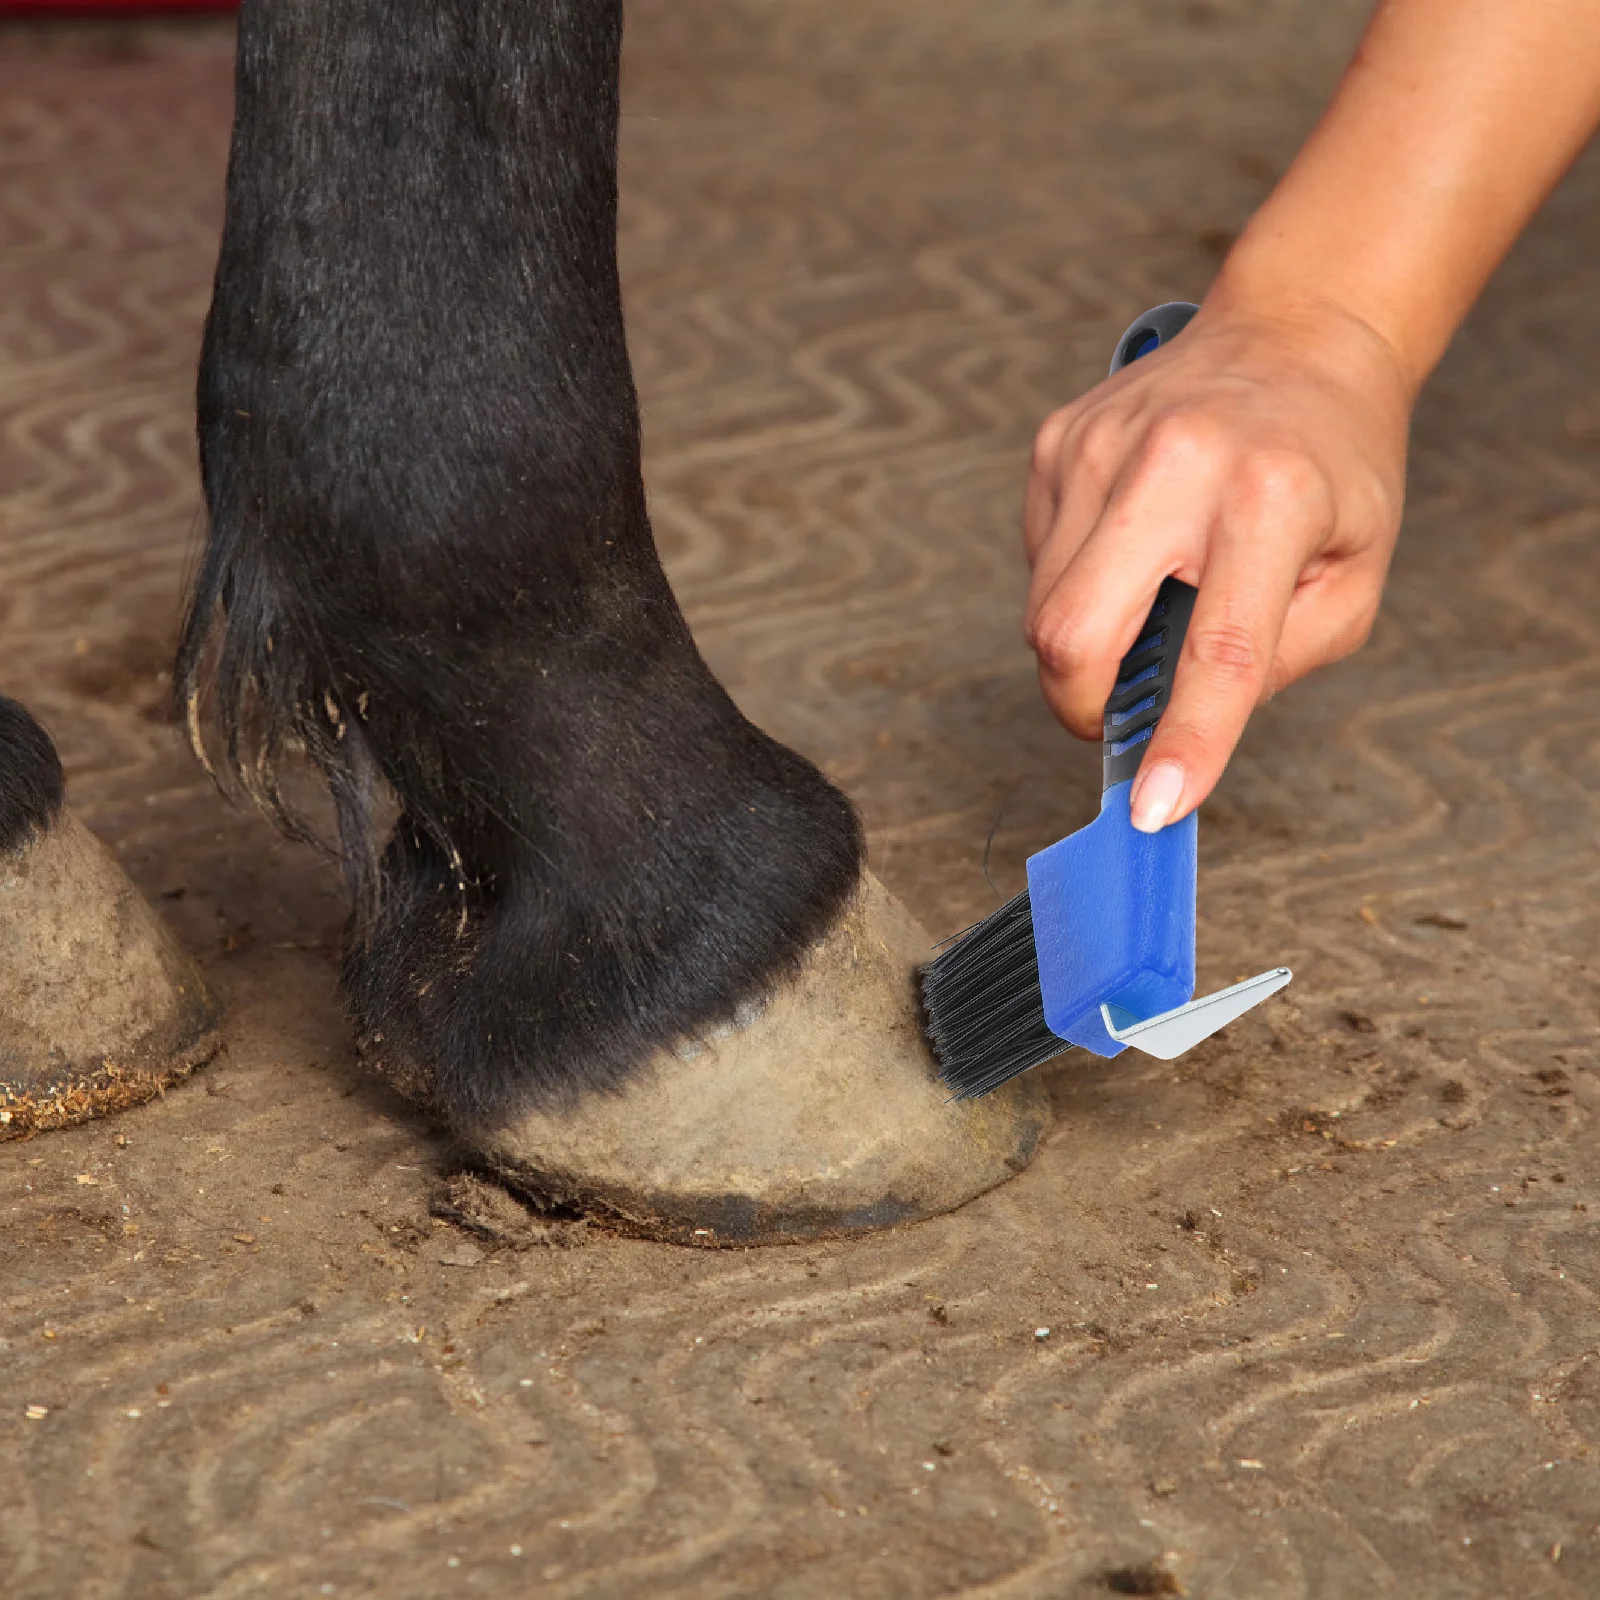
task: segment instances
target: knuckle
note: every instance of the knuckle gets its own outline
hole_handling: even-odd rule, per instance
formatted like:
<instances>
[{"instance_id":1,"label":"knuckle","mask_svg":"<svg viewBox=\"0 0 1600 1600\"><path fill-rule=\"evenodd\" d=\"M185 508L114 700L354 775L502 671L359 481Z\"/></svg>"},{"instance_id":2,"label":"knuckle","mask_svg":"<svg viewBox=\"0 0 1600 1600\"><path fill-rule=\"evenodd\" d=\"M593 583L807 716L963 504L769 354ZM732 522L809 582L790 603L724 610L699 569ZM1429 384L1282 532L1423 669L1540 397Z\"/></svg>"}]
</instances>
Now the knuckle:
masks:
<instances>
[{"instance_id":1,"label":"knuckle","mask_svg":"<svg viewBox=\"0 0 1600 1600\"><path fill-rule=\"evenodd\" d=\"M1257 507L1302 507L1322 514L1327 497L1321 471L1303 454L1292 450L1260 449L1251 453L1240 466L1240 489L1247 503Z\"/></svg>"},{"instance_id":2,"label":"knuckle","mask_svg":"<svg viewBox=\"0 0 1600 1600\"><path fill-rule=\"evenodd\" d=\"M1118 418L1104 411L1099 411L1084 419L1074 431L1071 443L1075 466L1082 470L1086 470L1101 480L1109 479L1115 472L1118 464L1126 452L1125 430Z\"/></svg>"},{"instance_id":3,"label":"knuckle","mask_svg":"<svg viewBox=\"0 0 1600 1600\"><path fill-rule=\"evenodd\" d=\"M1253 632L1241 625L1224 621L1197 626L1190 631L1189 642L1196 664L1217 676L1240 682L1252 682L1264 675L1269 655Z\"/></svg>"},{"instance_id":4,"label":"knuckle","mask_svg":"<svg viewBox=\"0 0 1600 1600\"><path fill-rule=\"evenodd\" d=\"M1069 413L1064 409L1050 415L1040 427L1035 437L1031 457L1031 469L1040 476L1048 476L1055 472L1059 466L1062 446L1070 423Z\"/></svg>"},{"instance_id":5,"label":"knuckle","mask_svg":"<svg viewBox=\"0 0 1600 1600\"><path fill-rule=\"evenodd\" d=\"M1029 626L1029 643L1044 670L1055 679L1070 681L1080 676L1088 663L1088 655L1081 631L1074 626L1070 619L1058 613L1047 611L1033 618Z\"/></svg>"},{"instance_id":6,"label":"knuckle","mask_svg":"<svg viewBox=\"0 0 1600 1600\"><path fill-rule=\"evenodd\" d=\"M1153 464L1171 463L1190 466L1219 448L1221 442L1217 426L1201 414L1188 409L1165 414L1151 424L1146 437L1146 455Z\"/></svg>"}]
</instances>

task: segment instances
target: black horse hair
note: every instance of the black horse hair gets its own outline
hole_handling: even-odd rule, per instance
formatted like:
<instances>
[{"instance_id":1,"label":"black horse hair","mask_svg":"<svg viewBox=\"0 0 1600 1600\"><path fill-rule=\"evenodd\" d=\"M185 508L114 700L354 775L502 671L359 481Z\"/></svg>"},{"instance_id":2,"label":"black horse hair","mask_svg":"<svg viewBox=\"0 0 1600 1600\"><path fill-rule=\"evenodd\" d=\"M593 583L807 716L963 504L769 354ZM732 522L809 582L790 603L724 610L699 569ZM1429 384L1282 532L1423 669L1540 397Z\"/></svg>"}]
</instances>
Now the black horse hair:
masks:
<instances>
[{"instance_id":1,"label":"black horse hair","mask_svg":"<svg viewBox=\"0 0 1600 1600\"><path fill-rule=\"evenodd\" d=\"M58 753L48 733L20 703L0 695L0 851L15 853L51 827L64 802L64 776Z\"/></svg>"},{"instance_id":2,"label":"black horse hair","mask_svg":"<svg viewBox=\"0 0 1600 1600\"><path fill-rule=\"evenodd\" d=\"M188 609L176 680L194 737L220 774L300 837L310 830L281 794L283 761L301 748L329 785L353 908L343 980L359 1028L379 1062L463 1126L622 1082L652 1052L717 1021L794 969L856 888L864 846L852 805L812 764L749 724L703 663L660 566L645 510L637 402L626 348L616 257L616 161L621 0L243 0L223 237L199 370L198 425L209 534ZM379 822L386 790L399 813L386 838Z\"/></svg>"}]
</instances>

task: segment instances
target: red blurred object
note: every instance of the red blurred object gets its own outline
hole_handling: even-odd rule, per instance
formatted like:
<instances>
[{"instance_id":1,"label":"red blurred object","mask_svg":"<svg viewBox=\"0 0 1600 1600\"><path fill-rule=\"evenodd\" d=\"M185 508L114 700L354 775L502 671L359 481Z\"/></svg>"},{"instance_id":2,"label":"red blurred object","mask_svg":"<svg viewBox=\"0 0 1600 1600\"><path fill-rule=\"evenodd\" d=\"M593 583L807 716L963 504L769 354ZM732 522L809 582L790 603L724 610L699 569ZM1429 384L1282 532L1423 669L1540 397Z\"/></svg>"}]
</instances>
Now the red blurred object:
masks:
<instances>
[{"instance_id":1,"label":"red blurred object","mask_svg":"<svg viewBox=\"0 0 1600 1600\"><path fill-rule=\"evenodd\" d=\"M141 15L166 15L185 12L220 12L237 10L237 0L0 0L0 16L66 14L82 16Z\"/></svg>"}]
</instances>

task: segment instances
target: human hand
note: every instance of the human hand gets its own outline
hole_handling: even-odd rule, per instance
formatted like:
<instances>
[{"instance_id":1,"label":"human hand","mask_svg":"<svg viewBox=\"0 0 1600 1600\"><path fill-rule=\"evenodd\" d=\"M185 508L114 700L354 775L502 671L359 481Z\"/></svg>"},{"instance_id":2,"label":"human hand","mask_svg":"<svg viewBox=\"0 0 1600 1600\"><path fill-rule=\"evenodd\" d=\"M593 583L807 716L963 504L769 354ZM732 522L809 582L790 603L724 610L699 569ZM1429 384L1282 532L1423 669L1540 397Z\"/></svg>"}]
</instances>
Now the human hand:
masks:
<instances>
[{"instance_id":1,"label":"human hand","mask_svg":"<svg viewBox=\"0 0 1600 1600\"><path fill-rule=\"evenodd\" d=\"M1097 741L1119 662L1135 640L1162 579L1172 574L1200 589L1169 703L1135 779L1131 805L1134 825L1150 833L1192 811L1213 789L1255 706L1305 673L1356 650L1370 632L1398 530L1403 501L1407 432L1416 386L1391 346L1363 320L1329 305L1301 305L1264 311L1229 303L1225 289L1212 295L1181 335L1047 418L1036 438L1025 501L1025 537L1032 578L1025 622L1046 699L1065 727Z\"/></svg>"}]
</instances>

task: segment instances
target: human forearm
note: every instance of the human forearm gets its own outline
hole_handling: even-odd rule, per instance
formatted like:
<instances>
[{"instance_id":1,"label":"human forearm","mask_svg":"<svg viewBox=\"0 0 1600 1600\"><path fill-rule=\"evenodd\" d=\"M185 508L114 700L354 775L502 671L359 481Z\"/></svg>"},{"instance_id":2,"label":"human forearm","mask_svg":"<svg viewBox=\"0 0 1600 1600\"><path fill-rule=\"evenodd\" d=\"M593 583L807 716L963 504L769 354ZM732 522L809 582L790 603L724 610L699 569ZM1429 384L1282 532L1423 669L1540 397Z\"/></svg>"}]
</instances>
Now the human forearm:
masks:
<instances>
[{"instance_id":1,"label":"human forearm","mask_svg":"<svg viewBox=\"0 0 1600 1600\"><path fill-rule=\"evenodd\" d=\"M1388 0L1377 8L1337 94L1285 177L1246 228L1209 297L1215 305L1291 315L1320 305L1359 317L1391 346L1413 390L1426 378L1491 272L1600 122L1600 7L1591 0Z\"/></svg>"}]
</instances>

